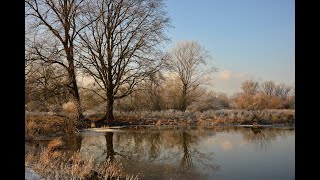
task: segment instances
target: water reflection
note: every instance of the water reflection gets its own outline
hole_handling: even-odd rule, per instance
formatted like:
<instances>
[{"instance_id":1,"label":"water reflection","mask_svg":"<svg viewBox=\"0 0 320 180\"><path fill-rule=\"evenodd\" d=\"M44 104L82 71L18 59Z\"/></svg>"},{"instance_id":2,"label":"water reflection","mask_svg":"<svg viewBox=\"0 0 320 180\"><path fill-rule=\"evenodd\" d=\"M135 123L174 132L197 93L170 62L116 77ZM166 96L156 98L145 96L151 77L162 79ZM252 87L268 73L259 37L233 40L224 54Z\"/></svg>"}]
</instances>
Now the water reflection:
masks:
<instances>
[{"instance_id":1,"label":"water reflection","mask_svg":"<svg viewBox=\"0 0 320 180\"><path fill-rule=\"evenodd\" d=\"M250 127L246 129L250 129L251 131L243 129L241 132L243 136L244 140L246 140L251 143L255 144L256 149L259 151L264 150L264 151L268 151L272 143L271 142L275 140L277 136L286 137L289 132L290 134L290 129L288 130L282 130L278 128L272 128L254 127Z\"/></svg>"},{"instance_id":2,"label":"water reflection","mask_svg":"<svg viewBox=\"0 0 320 180\"><path fill-rule=\"evenodd\" d=\"M253 127L226 127L222 126L202 127L194 127L187 126L183 127L144 127L123 129L120 131L101 133L91 133L81 134L77 140L77 145L69 149L80 149L81 154L87 156L92 156L96 163L103 162L109 160L121 163L127 173L137 175L142 179L211 179L216 177L224 179L236 172L250 173L246 171L263 172L268 172L263 169L252 170L246 166L253 165L253 168L262 168L266 161L277 155L277 153L281 153L281 158L274 159L273 168L278 168L276 172L281 174L281 177L294 177L294 153L290 152L282 152L294 148L294 129L269 128ZM280 147L278 151L274 151L274 147ZM270 177L270 173L264 174ZM288 141L287 145L282 143ZM286 165L280 167L281 163ZM276 176L270 179L277 179ZM270 152L263 154L260 152ZM250 164L245 165L246 162Z\"/></svg>"},{"instance_id":3,"label":"water reflection","mask_svg":"<svg viewBox=\"0 0 320 180\"><path fill-rule=\"evenodd\" d=\"M200 130L185 127L181 128L169 128L167 129L151 128L136 130L129 129L123 132L119 132L115 133L111 132L107 132L102 136L83 136L82 145L79 151L84 155L90 155L98 162L102 162L108 160L121 162L128 172L129 173L137 174L143 171L148 171L162 173L161 171L173 174L180 172L182 176L186 171L190 174L195 174L199 168L209 168L213 170L217 169L219 166L214 161L213 153L208 151L202 152L198 149L200 140L202 138L213 134ZM193 167L195 163L197 167ZM169 169L166 167L172 167Z\"/></svg>"},{"instance_id":4,"label":"water reflection","mask_svg":"<svg viewBox=\"0 0 320 180\"><path fill-rule=\"evenodd\" d=\"M180 133L180 134L182 141L183 157L181 161L181 165L180 166L184 169L190 169L192 166L192 161L190 153L188 148L190 145L190 141L191 139L189 134L184 130Z\"/></svg>"},{"instance_id":5,"label":"water reflection","mask_svg":"<svg viewBox=\"0 0 320 180\"><path fill-rule=\"evenodd\" d=\"M116 154L113 148L113 132L107 132L105 136L107 148L107 154L106 159L112 161L110 162L114 161L115 155Z\"/></svg>"}]
</instances>

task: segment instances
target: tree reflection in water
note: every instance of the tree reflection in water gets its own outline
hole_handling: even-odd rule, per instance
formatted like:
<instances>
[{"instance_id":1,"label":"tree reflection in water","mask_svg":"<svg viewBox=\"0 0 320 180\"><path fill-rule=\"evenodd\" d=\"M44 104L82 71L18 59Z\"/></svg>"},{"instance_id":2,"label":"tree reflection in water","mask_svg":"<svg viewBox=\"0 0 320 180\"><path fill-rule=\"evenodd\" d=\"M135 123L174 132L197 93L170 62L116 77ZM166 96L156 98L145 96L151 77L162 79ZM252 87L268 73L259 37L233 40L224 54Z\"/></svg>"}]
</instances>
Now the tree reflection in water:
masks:
<instances>
[{"instance_id":1,"label":"tree reflection in water","mask_svg":"<svg viewBox=\"0 0 320 180\"><path fill-rule=\"evenodd\" d=\"M114 157L116 153L115 152L113 148L113 132L107 132L105 136L106 141L107 151L106 159L111 161L112 162L113 162L115 157Z\"/></svg>"},{"instance_id":2,"label":"tree reflection in water","mask_svg":"<svg viewBox=\"0 0 320 180\"><path fill-rule=\"evenodd\" d=\"M136 173L142 171L146 171L162 173L164 172L173 174L179 172L182 174L186 174L183 172L189 172L196 173L197 169L210 168L215 171L219 166L214 163L213 153L207 152L200 152L198 143L204 138L212 135L212 133L208 133L205 131L185 127L181 128L148 128L137 130L128 129L123 132L108 132L103 135L105 136L92 136L84 137L83 140L81 149L88 155L92 155L96 161L102 162L108 160L122 163L125 168L131 173Z\"/></svg>"},{"instance_id":3,"label":"tree reflection in water","mask_svg":"<svg viewBox=\"0 0 320 180\"><path fill-rule=\"evenodd\" d=\"M286 137L287 134L291 132L290 129L286 130L278 128L274 128L252 127L248 127L250 128L245 128L241 129L241 133L243 136L244 140L246 140L250 142L255 144L257 148L257 150L261 151L262 150L267 151L269 147L270 149L271 143L272 141L276 140L277 136Z\"/></svg>"},{"instance_id":4,"label":"tree reflection in water","mask_svg":"<svg viewBox=\"0 0 320 180\"><path fill-rule=\"evenodd\" d=\"M219 132L227 132L241 134L243 140L257 144L260 150L266 150L271 142L279 135L283 136L287 133L292 132L274 128L265 128L255 127L251 128L237 127L205 127L191 128L187 126L185 127L154 127L134 129L129 128L119 132L108 132L99 136L93 136L83 137L81 150L87 149L87 154L94 154L94 158L98 161L102 162L110 159L110 161L121 162L123 166L129 174L144 174L146 178L153 178L161 176L165 174L171 177L182 178L180 177L190 175L194 177L200 178L204 175L200 173L204 170L211 173L219 169L219 165L215 161L214 154L206 149L201 148L208 145L202 143L204 140L211 139Z\"/></svg>"},{"instance_id":5,"label":"tree reflection in water","mask_svg":"<svg viewBox=\"0 0 320 180\"><path fill-rule=\"evenodd\" d=\"M199 168L207 168L211 170L217 170L219 169L219 165L215 164L214 159L213 153L207 152L200 152L199 149L199 142L200 142L202 138L204 138L208 137L208 133L204 132L200 130L187 130L184 128L180 130L180 137L182 146L183 154L180 166L183 170L190 170L193 168L194 164Z\"/></svg>"},{"instance_id":6,"label":"tree reflection in water","mask_svg":"<svg viewBox=\"0 0 320 180\"><path fill-rule=\"evenodd\" d=\"M181 165L180 166L184 169L190 169L192 166L192 161L190 153L188 149L188 147L190 143L190 135L185 132L185 130L182 130L181 134L182 142L183 153L183 157L181 161Z\"/></svg>"}]
</instances>

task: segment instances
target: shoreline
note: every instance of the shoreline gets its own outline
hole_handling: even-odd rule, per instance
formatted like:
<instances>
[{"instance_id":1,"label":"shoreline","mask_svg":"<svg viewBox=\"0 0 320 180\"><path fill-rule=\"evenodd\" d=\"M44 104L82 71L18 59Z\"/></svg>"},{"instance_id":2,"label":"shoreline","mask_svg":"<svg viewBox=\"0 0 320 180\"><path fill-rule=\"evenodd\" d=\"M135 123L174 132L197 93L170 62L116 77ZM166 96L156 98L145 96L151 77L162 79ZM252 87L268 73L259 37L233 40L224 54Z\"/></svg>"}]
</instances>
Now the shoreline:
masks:
<instances>
[{"instance_id":1,"label":"shoreline","mask_svg":"<svg viewBox=\"0 0 320 180\"><path fill-rule=\"evenodd\" d=\"M162 111L156 112L115 112L115 121L114 126L109 126L114 129L121 126L121 128L131 126L131 127L142 126L166 126L170 125L175 126L194 126L192 125L201 126L232 126L255 127L277 126L281 127L286 126L295 126L295 110L271 109L269 110L258 110L254 111L244 110L223 110L199 112ZM78 123L66 116L49 113L26 112L25 117L25 140L40 139L46 139L49 137L57 137L92 128L108 127L100 124L96 124L103 116L105 114L99 113L94 113L86 114L85 122L83 126L76 128L74 125Z\"/></svg>"}]
</instances>

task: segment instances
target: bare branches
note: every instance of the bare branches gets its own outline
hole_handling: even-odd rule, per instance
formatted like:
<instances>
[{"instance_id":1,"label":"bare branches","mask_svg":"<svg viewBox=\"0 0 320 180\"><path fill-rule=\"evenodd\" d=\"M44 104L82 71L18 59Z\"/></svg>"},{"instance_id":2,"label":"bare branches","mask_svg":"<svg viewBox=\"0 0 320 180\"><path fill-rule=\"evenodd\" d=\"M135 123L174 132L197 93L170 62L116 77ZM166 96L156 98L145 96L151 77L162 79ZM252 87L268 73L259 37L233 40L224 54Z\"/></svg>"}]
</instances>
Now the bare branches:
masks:
<instances>
[{"instance_id":1,"label":"bare branches","mask_svg":"<svg viewBox=\"0 0 320 180\"><path fill-rule=\"evenodd\" d=\"M275 88L276 86L274 81L267 81L263 83L262 82L261 86L265 94L270 98L275 94Z\"/></svg>"},{"instance_id":2,"label":"bare branches","mask_svg":"<svg viewBox=\"0 0 320 180\"><path fill-rule=\"evenodd\" d=\"M289 93L292 89L292 86L287 85L283 83L279 83L281 84L276 85L275 90L275 95L278 97L283 99L287 97Z\"/></svg>"},{"instance_id":3,"label":"bare branches","mask_svg":"<svg viewBox=\"0 0 320 180\"><path fill-rule=\"evenodd\" d=\"M247 80L245 81L241 84L241 86L242 90L244 94L244 95L249 96L253 96L258 93L260 85L259 87L259 83L251 80Z\"/></svg>"},{"instance_id":4,"label":"bare branches","mask_svg":"<svg viewBox=\"0 0 320 180\"><path fill-rule=\"evenodd\" d=\"M172 73L176 74L178 78L181 83L181 110L185 111L187 106L190 102L188 96L189 93L196 90L199 86L209 81L210 80L209 76L215 69L214 67L210 68L205 68L204 65L206 65L206 61L210 59L209 53L195 41L184 41L186 42L181 42L177 44L175 48L171 52L171 58L168 64L168 68Z\"/></svg>"},{"instance_id":5,"label":"bare branches","mask_svg":"<svg viewBox=\"0 0 320 180\"><path fill-rule=\"evenodd\" d=\"M27 18L29 18L29 21L35 23L35 28L43 27L51 33L59 41L59 45L54 46L64 51L64 58L60 57L55 59L45 56L38 50L36 50L36 53L40 59L41 59L52 64L58 64L65 68L68 73L68 78L69 84L66 86L69 87L74 99L75 99L80 106L78 110L79 118L83 118L81 107L81 103L76 80L74 56L74 41L80 30L87 26L80 23L80 18L82 14L83 5L85 5L84 0L25 0ZM62 62L61 59L67 60L67 63ZM78 29L78 25L84 25Z\"/></svg>"},{"instance_id":6,"label":"bare branches","mask_svg":"<svg viewBox=\"0 0 320 180\"><path fill-rule=\"evenodd\" d=\"M79 33L80 41L79 49L86 49L86 51L82 51L80 66L90 75L104 84L101 88L105 91L108 98L109 106L112 106L113 100L122 98L127 96L133 92L136 85L142 82L147 75L158 70L163 59L159 54L161 54L157 47L162 41L167 39L164 34L164 30L169 24L169 19L163 9L162 0L153 1L127 0L119 0L113 1L107 0L98 1L90 7L93 12L85 14L85 18L89 21L93 19L98 19L86 27L83 32Z\"/></svg>"},{"instance_id":7,"label":"bare branches","mask_svg":"<svg viewBox=\"0 0 320 180\"><path fill-rule=\"evenodd\" d=\"M107 98L103 96L98 92L95 90L91 88L80 87L82 88L82 89L90 91L96 94L104 100L107 100Z\"/></svg>"}]
</instances>

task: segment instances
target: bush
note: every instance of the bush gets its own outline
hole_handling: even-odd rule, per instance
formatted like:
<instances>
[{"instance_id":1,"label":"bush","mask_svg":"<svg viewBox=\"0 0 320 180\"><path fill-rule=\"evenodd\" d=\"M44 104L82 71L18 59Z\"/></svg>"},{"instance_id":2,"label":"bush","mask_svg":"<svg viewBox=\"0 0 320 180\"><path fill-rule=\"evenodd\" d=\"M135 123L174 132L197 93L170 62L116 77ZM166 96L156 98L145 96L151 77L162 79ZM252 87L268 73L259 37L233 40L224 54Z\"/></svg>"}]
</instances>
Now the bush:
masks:
<instances>
[{"instance_id":1,"label":"bush","mask_svg":"<svg viewBox=\"0 0 320 180\"><path fill-rule=\"evenodd\" d=\"M30 101L32 102L28 102L25 106L25 110L28 111L33 111L44 112L48 112L49 110L49 109L46 104L43 103L39 101Z\"/></svg>"}]
</instances>

